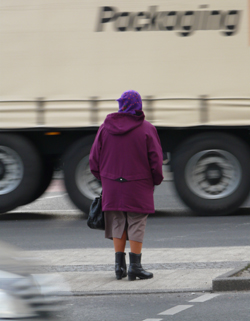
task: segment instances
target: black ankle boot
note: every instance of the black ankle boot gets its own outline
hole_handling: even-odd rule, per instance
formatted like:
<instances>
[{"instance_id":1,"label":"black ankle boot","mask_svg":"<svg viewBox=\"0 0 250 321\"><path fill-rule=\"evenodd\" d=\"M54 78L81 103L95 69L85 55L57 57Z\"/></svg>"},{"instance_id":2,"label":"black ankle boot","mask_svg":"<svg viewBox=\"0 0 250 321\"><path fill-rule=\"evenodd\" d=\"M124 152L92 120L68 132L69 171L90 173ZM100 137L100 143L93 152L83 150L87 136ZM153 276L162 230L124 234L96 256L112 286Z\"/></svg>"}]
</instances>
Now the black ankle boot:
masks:
<instances>
[{"instance_id":1,"label":"black ankle boot","mask_svg":"<svg viewBox=\"0 0 250 321\"><path fill-rule=\"evenodd\" d=\"M128 273L128 280L131 281L135 280L136 278L137 277L141 279L148 279L153 278L153 273L145 271L142 267L141 262L141 254L137 254L129 252L130 259L130 263Z\"/></svg>"},{"instance_id":2,"label":"black ankle boot","mask_svg":"<svg viewBox=\"0 0 250 321\"><path fill-rule=\"evenodd\" d=\"M127 276L127 269L125 257L126 253L122 252L116 252L115 255L115 272L117 280L119 280Z\"/></svg>"}]
</instances>

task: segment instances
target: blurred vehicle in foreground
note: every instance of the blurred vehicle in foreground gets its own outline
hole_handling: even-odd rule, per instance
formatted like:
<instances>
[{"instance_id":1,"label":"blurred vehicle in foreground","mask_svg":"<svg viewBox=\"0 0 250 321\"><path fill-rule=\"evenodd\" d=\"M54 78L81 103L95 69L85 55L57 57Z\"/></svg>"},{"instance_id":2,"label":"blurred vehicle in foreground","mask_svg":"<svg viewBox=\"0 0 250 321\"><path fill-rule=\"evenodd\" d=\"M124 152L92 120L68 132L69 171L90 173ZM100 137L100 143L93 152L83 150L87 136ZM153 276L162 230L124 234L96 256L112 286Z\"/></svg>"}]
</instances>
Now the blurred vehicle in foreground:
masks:
<instances>
[{"instance_id":1,"label":"blurred vehicle in foreground","mask_svg":"<svg viewBox=\"0 0 250 321\"><path fill-rule=\"evenodd\" d=\"M156 126L161 140L163 151L170 154L175 186L181 199L193 210L201 215L216 214L227 214L236 210L247 198L250 188L250 144L249 140L250 118L250 106L249 85L250 81L249 20L248 0L207 0L201 5L194 1L183 0L175 1L109 1L109 6L104 6L102 1L79 1L1 0L0 5L0 71L0 212L5 212L34 201L44 192L50 183L55 165L62 161L65 184L70 198L78 208L87 214L92 200L101 191L101 185L92 175L89 169L88 155L98 128L108 113L117 111L118 107L116 100L124 90L135 89L142 95L146 119Z\"/></svg>"},{"instance_id":2,"label":"blurred vehicle in foreground","mask_svg":"<svg viewBox=\"0 0 250 321\"><path fill-rule=\"evenodd\" d=\"M28 258L23 256L20 251L9 246L3 243L0 243L0 320L5 319L11 319L42 318L41 320L54 319L62 308L61 303L66 299L63 297L58 295L59 291L69 291L69 288L61 277L57 274L31 273L30 271L35 269L39 271L39 267L34 258Z\"/></svg>"}]
</instances>

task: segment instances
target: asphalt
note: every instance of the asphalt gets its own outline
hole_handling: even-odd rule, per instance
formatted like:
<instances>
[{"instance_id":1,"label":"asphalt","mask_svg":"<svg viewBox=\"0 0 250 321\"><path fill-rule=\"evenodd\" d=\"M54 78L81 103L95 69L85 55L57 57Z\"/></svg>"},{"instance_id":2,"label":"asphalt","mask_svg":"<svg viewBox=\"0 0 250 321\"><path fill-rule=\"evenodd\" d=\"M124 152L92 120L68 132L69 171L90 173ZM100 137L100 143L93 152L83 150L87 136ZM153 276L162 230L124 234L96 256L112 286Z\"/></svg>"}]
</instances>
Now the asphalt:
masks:
<instances>
[{"instance_id":1,"label":"asphalt","mask_svg":"<svg viewBox=\"0 0 250 321\"><path fill-rule=\"evenodd\" d=\"M39 261L39 273L58 274L65 280L69 287L69 292L64 294L84 295L142 293L177 292L213 291L213 280L232 271L249 263L249 256L250 246L242 247L216 247L184 249L185 248L159 248L151 249L144 248L142 256L142 264L144 268L154 273L154 278L147 280L142 280L130 281L126 278L120 280L116 280L114 270L114 253L113 249L104 248L88 249L71 249L40 251L27 251L22 253L25 257L35 259ZM127 249L127 265L128 263L128 255L129 249Z\"/></svg>"}]
</instances>

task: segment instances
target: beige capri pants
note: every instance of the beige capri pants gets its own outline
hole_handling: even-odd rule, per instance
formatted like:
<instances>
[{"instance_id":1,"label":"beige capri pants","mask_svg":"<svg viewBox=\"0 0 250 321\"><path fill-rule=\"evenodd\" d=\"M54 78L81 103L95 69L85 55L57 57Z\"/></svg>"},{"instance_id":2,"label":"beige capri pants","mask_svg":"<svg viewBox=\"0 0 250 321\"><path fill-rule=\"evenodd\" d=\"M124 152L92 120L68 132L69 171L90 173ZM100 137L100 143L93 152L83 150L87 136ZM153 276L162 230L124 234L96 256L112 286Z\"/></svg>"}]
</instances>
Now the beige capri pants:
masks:
<instances>
[{"instance_id":1,"label":"beige capri pants","mask_svg":"<svg viewBox=\"0 0 250 321\"><path fill-rule=\"evenodd\" d=\"M105 238L111 239L116 238L121 239L125 229L127 233L127 240L137 241L142 243L143 241L148 214L142 213L125 212L119 211L108 211L104 213L105 221Z\"/></svg>"}]
</instances>

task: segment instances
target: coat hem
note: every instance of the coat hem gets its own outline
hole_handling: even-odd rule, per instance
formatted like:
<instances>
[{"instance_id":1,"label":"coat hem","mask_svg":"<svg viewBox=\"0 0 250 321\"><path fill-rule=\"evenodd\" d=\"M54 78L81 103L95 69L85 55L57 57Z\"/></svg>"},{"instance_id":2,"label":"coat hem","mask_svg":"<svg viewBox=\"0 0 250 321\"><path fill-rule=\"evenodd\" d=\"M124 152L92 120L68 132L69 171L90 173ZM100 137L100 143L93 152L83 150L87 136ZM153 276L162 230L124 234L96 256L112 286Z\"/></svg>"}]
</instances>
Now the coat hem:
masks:
<instances>
[{"instance_id":1,"label":"coat hem","mask_svg":"<svg viewBox=\"0 0 250 321\"><path fill-rule=\"evenodd\" d=\"M115 207L117 208L107 208L103 209L103 212L111 211L115 211L130 212L138 213L147 214L151 214L155 213L155 209L151 210L146 210L134 208L132 209L123 208L119 208Z\"/></svg>"}]
</instances>

